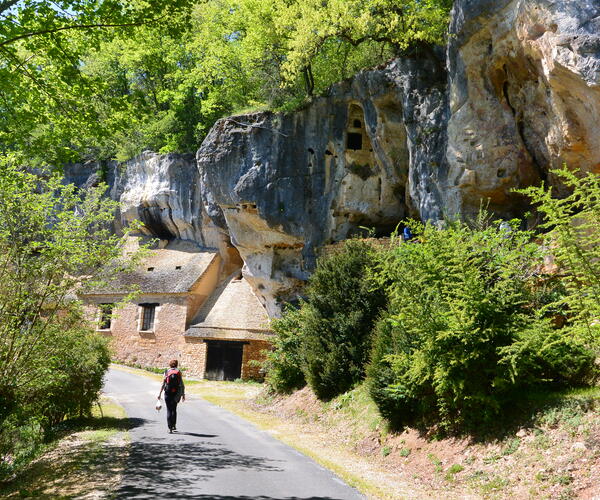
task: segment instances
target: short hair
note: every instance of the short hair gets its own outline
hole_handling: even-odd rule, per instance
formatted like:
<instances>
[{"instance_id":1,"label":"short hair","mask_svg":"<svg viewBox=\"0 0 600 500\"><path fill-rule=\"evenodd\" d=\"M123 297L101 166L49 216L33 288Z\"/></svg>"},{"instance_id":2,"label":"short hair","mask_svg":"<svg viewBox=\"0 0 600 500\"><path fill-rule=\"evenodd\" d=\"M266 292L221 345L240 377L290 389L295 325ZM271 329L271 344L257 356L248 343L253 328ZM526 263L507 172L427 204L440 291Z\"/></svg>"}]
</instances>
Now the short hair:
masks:
<instances>
[{"instance_id":1,"label":"short hair","mask_svg":"<svg viewBox=\"0 0 600 500\"><path fill-rule=\"evenodd\" d=\"M178 361L175 359L174 359L169 362L169 366L172 368L174 368L178 366Z\"/></svg>"}]
</instances>

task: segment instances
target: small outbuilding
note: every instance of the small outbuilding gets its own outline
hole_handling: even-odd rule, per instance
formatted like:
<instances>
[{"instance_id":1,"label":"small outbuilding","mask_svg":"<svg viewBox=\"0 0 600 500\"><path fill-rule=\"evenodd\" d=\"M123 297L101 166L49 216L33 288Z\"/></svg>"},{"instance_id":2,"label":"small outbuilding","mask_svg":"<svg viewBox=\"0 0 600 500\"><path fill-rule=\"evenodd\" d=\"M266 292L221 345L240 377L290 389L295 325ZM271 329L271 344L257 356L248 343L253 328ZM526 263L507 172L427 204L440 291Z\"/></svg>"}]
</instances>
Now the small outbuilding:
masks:
<instances>
[{"instance_id":1,"label":"small outbuilding","mask_svg":"<svg viewBox=\"0 0 600 500\"><path fill-rule=\"evenodd\" d=\"M270 347L273 334L269 329L269 317L248 283L242 276L240 271L236 271L219 286L203 305L193 323L185 334L187 346L197 346L189 351L189 358L201 361L194 364L196 376L213 380L225 380L263 378L258 361L264 360L265 353ZM191 362L186 362L187 366L191 367Z\"/></svg>"},{"instance_id":2,"label":"small outbuilding","mask_svg":"<svg viewBox=\"0 0 600 500\"><path fill-rule=\"evenodd\" d=\"M261 351L270 347L267 314L247 283L239 278L240 272L231 273L231 266L225 264L216 250L202 249L190 242L172 241L163 248L150 250L135 271L119 273L105 285L79 294L85 305L87 316L94 322L97 332L111 338L116 360L148 367L164 367L169 359L178 358L188 374L196 377L223 380L260 377L259 367L251 362L262 359Z\"/></svg>"}]
</instances>

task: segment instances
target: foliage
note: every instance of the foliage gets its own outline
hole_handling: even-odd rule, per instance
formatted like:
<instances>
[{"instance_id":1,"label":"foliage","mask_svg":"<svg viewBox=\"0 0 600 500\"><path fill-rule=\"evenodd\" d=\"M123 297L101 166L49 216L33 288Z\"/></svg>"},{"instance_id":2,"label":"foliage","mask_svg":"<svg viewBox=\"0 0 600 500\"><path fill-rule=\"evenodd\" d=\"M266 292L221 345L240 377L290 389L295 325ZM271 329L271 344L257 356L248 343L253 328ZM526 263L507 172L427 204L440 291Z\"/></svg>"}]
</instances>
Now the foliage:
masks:
<instances>
[{"instance_id":1,"label":"foliage","mask_svg":"<svg viewBox=\"0 0 600 500\"><path fill-rule=\"evenodd\" d=\"M378 323L369 373L372 395L384 416L396 425L418 422L437 425L444 430L477 430L495 420L518 390L542 384L578 384L587 381L593 373L593 354L566 332L553 329L549 320L530 307L532 294L536 281L533 263L541 261L538 246L531 242L531 234L498 223L487 225L482 217L474 230L461 222L449 222L443 231L430 224L413 224L414 233L419 234L419 243L394 245L383 257L378 271L380 281L387 287L390 303L387 313Z\"/></svg>"},{"instance_id":2,"label":"foliage","mask_svg":"<svg viewBox=\"0 0 600 500\"><path fill-rule=\"evenodd\" d=\"M277 392L288 392L303 385L307 382L319 398L328 400L346 391L363 379L370 348L371 330L378 315L385 304L384 290L374 282L370 275L370 271L374 265L376 252L369 243L357 240L349 240L333 254L319 260L316 270L310 279L306 291L307 299L298 309L288 308L281 319L273 321L273 328L276 335L273 351L268 354L266 365L268 384Z\"/></svg>"},{"instance_id":3,"label":"foliage","mask_svg":"<svg viewBox=\"0 0 600 500\"><path fill-rule=\"evenodd\" d=\"M267 359L265 364L267 384L277 393L289 393L296 389L303 387L306 383L302 368L302 354L301 356L303 313L302 309L297 309L289 307L284 313L282 318L271 321L271 327L275 335L273 343L273 349L267 353Z\"/></svg>"},{"instance_id":4,"label":"foliage","mask_svg":"<svg viewBox=\"0 0 600 500\"><path fill-rule=\"evenodd\" d=\"M2 157L0 163L0 429L16 419L33 419L45 430L66 416L88 412L97 397L103 374L110 360L106 343L92 335L87 327L74 293L85 281L99 278L106 262L117 261L120 254L119 239L110 233L109 224L113 219L115 203L102 197L103 187L79 193L73 185L62 185L59 177L40 172L34 173L21 170L15 157Z\"/></svg>"},{"instance_id":5,"label":"foliage","mask_svg":"<svg viewBox=\"0 0 600 500\"><path fill-rule=\"evenodd\" d=\"M24 413L37 416L46 431L66 418L83 416L88 414L92 406L96 402L103 383L103 378L110 364L110 353L107 340L84 326L84 319L73 314L69 321L73 324L69 329L52 332L54 351L45 361L42 368L44 372L42 378L30 379L26 385L27 393L24 403Z\"/></svg>"},{"instance_id":6,"label":"foliage","mask_svg":"<svg viewBox=\"0 0 600 500\"><path fill-rule=\"evenodd\" d=\"M369 243L357 240L347 240L341 250L319 261L316 271L311 277L307 289L307 303L303 306L302 343L303 370L308 383L319 398L329 399L344 392L363 379L370 348L371 332L375 321L386 301L383 288L378 286L370 276L370 270L375 264L375 251Z\"/></svg>"},{"instance_id":7,"label":"foliage","mask_svg":"<svg viewBox=\"0 0 600 500\"><path fill-rule=\"evenodd\" d=\"M543 235L547 254L557 265L565 293L549 302L548 306L566 313L571 330L600 353L600 177L596 174L583 175L576 171L571 171L565 168L552 172L570 193L562 198L557 198L553 189L542 186L529 188L519 191L529 197L543 217L541 228L548 231Z\"/></svg>"},{"instance_id":8,"label":"foliage","mask_svg":"<svg viewBox=\"0 0 600 500\"><path fill-rule=\"evenodd\" d=\"M0 3L0 96L0 148L20 151L40 164L92 159L128 159L148 148L161 152L187 152L195 150L217 118L239 110L269 108L287 110L296 108L313 95L323 93L334 82L351 76L361 69L378 64L416 45L442 42L445 35L451 1L447 0L307 0L208 0L197 2L186 0L130 0L126 2L86 0L76 2L31 0L15 3L9 0Z\"/></svg>"},{"instance_id":9,"label":"foliage","mask_svg":"<svg viewBox=\"0 0 600 500\"><path fill-rule=\"evenodd\" d=\"M118 109L122 103L103 91L103 85L83 73L85 55L103 41L116 36L129 36L138 26L160 25L166 15L184 11L190 2L183 0L129 0L124 2L113 0L79 0L75 2L58 0L4 0L0 4L0 143L2 150L20 151L41 162L61 162L79 159L86 153L97 153L88 149L105 143L113 134L112 124L105 122L107 108Z\"/></svg>"},{"instance_id":10,"label":"foliage","mask_svg":"<svg viewBox=\"0 0 600 500\"><path fill-rule=\"evenodd\" d=\"M447 29L448 15L453 2L448 0L332 0L325 2L318 0L287 1L280 0L278 9L281 14L278 29L289 37L287 57L282 67L285 81L292 81L302 73L309 94L320 79L314 77L314 67L320 69L323 62L333 60L334 68L340 64L343 73L346 65L360 54L361 45L383 47L387 44L397 52L419 43L436 44L442 43ZM324 84L332 83L325 79Z\"/></svg>"}]
</instances>

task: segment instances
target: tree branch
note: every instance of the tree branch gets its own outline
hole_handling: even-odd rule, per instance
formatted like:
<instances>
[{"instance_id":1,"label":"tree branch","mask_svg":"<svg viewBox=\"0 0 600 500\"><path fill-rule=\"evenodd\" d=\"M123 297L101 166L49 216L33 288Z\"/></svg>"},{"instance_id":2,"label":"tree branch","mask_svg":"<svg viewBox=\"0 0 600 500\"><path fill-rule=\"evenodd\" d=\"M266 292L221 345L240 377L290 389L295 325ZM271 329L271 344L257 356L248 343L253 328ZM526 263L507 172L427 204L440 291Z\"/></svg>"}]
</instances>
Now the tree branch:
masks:
<instances>
[{"instance_id":1,"label":"tree branch","mask_svg":"<svg viewBox=\"0 0 600 500\"><path fill-rule=\"evenodd\" d=\"M0 42L0 47L13 43L19 40L41 35L56 33L62 31L74 29L84 29L107 28L130 27L140 26L148 23L139 21L141 22L117 24L105 24L101 23L97 24L83 24L67 26L62 26L62 27L26 33L4 41ZM159 19L147 22L149 23L155 22Z\"/></svg>"},{"instance_id":2,"label":"tree branch","mask_svg":"<svg viewBox=\"0 0 600 500\"><path fill-rule=\"evenodd\" d=\"M227 121L230 121L239 125L242 126L261 129L268 130L272 132L277 133L285 137L288 137L288 135L281 132L277 130L270 128L258 125L246 123L243 123L229 117L224 119Z\"/></svg>"}]
</instances>

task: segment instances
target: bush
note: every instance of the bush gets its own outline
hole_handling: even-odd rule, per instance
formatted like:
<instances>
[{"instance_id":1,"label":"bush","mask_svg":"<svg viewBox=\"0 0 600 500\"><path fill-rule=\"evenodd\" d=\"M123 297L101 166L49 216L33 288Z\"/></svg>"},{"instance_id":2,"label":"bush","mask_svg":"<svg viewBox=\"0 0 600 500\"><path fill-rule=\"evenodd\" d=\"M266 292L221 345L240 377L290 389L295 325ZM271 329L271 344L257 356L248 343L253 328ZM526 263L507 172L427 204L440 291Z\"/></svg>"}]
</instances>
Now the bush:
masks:
<instances>
[{"instance_id":1,"label":"bush","mask_svg":"<svg viewBox=\"0 0 600 500\"><path fill-rule=\"evenodd\" d=\"M91 414L93 404L97 402L105 373L110 363L110 353L106 339L83 327L77 322L72 322L69 329L57 331L50 331L45 339L52 343L44 349L33 353L21 370L27 374L29 367L36 376L27 378L26 383L15 388L12 394L12 399L0 428L0 478L9 474L32 458L46 439L50 437L53 426L67 418L78 417Z\"/></svg>"},{"instance_id":2,"label":"bush","mask_svg":"<svg viewBox=\"0 0 600 500\"><path fill-rule=\"evenodd\" d=\"M566 318L571 329L572 334L583 340L600 354L600 176L591 172L585 175L577 171L569 171L566 166L552 172L568 191L569 195L558 198L552 188L541 187L532 187L519 191L529 197L544 219L540 227L547 231L544 235L545 245L548 253L554 260L562 276L561 281L566 293L552 301L550 307L567 312Z\"/></svg>"},{"instance_id":3,"label":"bush","mask_svg":"<svg viewBox=\"0 0 600 500\"><path fill-rule=\"evenodd\" d=\"M302 342L302 310L289 307L284 313L282 319L274 319L271 324L272 329L276 335L273 344L273 350L268 353L265 364L267 384L277 393L289 393L304 386L306 383L302 368L301 346Z\"/></svg>"},{"instance_id":4,"label":"bush","mask_svg":"<svg viewBox=\"0 0 600 500\"><path fill-rule=\"evenodd\" d=\"M371 333L374 324L386 302L384 289L370 276L376 261L376 252L370 244L359 240L348 240L340 251L319 261L316 271L311 277L307 289L307 303L303 306L302 343L302 353L303 369L308 383L319 398L329 399L346 391L363 379L370 349Z\"/></svg>"},{"instance_id":5,"label":"bush","mask_svg":"<svg viewBox=\"0 0 600 500\"><path fill-rule=\"evenodd\" d=\"M536 282L533 266L541 261L538 246L530 242L532 234L498 224L486 225L480 220L480 229L472 229L460 222L449 223L446 229L439 230L431 225L413 225L421 243L394 245L385 255L379 268L379 279L387 288L390 302L387 313L377 326L369 374L371 393L384 416L397 426L411 423L436 424L445 431L479 430L495 419L517 390L541 384L582 384L593 372L593 353L563 332L554 330L549 320L530 307Z\"/></svg>"},{"instance_id":6,"label":"bush","mask_svg":"<svg viewBox=\"0 0 600 500\"><path fill-rule=\"evenodd\" d=\"M106 339L83 327L73 327L70 331L62 332L56 339L54 353L44 361L47 374L43 379L34 380L25 388L27 392L26 407L31 414L38 415L46 432L65 418L83 417L90 414L93 404L97 402L103 382L103 378L110 364L110 353Z\"/></svg>"}]
</instances>

